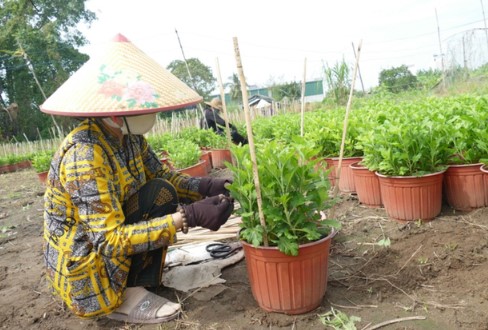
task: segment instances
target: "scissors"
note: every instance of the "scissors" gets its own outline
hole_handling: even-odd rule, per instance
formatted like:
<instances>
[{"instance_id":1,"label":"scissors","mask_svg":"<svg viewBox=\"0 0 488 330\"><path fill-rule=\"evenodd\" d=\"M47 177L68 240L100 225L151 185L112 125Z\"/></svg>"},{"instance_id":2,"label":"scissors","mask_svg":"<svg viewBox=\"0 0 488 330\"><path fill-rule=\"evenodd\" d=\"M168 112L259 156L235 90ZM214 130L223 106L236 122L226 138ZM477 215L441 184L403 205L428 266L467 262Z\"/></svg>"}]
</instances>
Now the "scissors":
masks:
<instances>
[{"instance_id":1,"label":"scissors","mask_svg":"<svg viewBox=\"0 0 488 330\"><path fill-rule=\"evenodd\" d=\"M235 242L237 243L231 243L227 244L223 243L213 243L206 246L206 251L210 253L210 256L217 259L224 259L234 254L239 250L242 248L242 244L239 242Z\"/></svg>"}]
</instances>

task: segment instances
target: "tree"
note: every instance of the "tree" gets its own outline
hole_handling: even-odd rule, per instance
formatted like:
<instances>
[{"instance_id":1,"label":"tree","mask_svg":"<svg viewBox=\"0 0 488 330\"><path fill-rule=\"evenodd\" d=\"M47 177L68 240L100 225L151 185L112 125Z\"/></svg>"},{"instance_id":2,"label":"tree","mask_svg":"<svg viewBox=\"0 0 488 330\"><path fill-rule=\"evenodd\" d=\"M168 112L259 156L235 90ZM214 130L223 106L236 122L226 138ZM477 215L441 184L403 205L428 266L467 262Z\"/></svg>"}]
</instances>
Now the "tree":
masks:
<instances>
[{"instance_id":1,"label":"tree","mask_svg":"<svg viewBox=\"0 0 488 330\"><path fill-rule=\"evenodd\" d=\"M191 58L187 60L188 66L191 76L188 74L188 70L185 62L181 60L173 60L167 67L168 70L194 90L205 99L208 99L212 92L214 91L216 79L213 75L211 68L205 65L197 58Z\"/></svg>"},{"instance_id":2,"label":"tree","mask_svg":"<svg viewBox=\"0 0 488 330\"><path fill-rule=\"evenodd\" d=\"M240 80L237 74L234 73L232 76L228 77L230 81L225 84L225 87L229 88L229 93L232 101L242 102L242 91L241 87Z\"/></svg>"},{"instance_id":3,"label":"tree","mask_svg":"<svg viewBox=\"0 0 488 330\"><path fill-rule=\"evenodd\" d=\"M295 100L300 99L301 95L301 84L297 82L289 82L291 83L286 83L275 85L272 88L272 92L273 98L278 99L276 100L281 100L286 97L290 100Z\"/></svg>"},{"instance_id":4,"label":"tree","mask_svg":"<svg viewBox=\"0 0 488 330\"><path fill-rule=\"evenodd\" d=\"M429 90L433 88L438 85L441 81L442 79L442 71L441 71L437 69L429 69L427 70L419 70L416 74L419 88L425 90Z\"/></svg>"},{"instance_id":5,"label":"tree","mask_svg":"<svg viewBox=\"0 0 488 330\"><path fill-rule=\"evenodd\" d=\"M379 77L379 85L385 87L389 91L393 93L397 93L411 89L416 88L417 86L417 77L411 73L406 65L403 65L399 67L394 67L390 69L386 69L381 71Z\"/></svg>"},{"instance_id":6,"label":"tree","mask_svg":"<svg viewBox=\"0 0 488 330\"><path fill-rule=\"evenodd\" d=\"M96 18L94 13L85 9L85 0L71 0L67 2L62 0L24 0L12 1L0 0L0 107L5 109L14 102L18 105L19 113L17 121L19 132L17 136L21 138L20 131L30 139L38 138L38 129L47 136L49 129L53 125L50 116L44 114L39 111L39 105L51 94L74 72L84 63L88 60L88 56L79 52L77 48L88 43L81 33L75 28L78 23L90 23ZM0 131L6 132L10 131L9 122L1 121L0 126Z\"/></svg>"}]
</instances>

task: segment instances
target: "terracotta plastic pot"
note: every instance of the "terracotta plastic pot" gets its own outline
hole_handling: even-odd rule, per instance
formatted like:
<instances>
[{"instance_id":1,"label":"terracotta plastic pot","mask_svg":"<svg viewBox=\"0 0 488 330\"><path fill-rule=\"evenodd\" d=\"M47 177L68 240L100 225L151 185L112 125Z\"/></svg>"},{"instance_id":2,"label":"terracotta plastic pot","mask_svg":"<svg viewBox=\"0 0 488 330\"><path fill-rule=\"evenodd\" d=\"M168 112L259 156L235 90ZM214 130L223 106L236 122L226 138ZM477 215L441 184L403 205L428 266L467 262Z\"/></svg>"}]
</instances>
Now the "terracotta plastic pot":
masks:
<instances>
[{"instance_id":1,"label":"terracotta plastic pot","mask_svg":"<svg viewBox=\"0 0 488 330\"><path fill-rule=\"evenodd\" d=\"M208 172L209 174L213 167L212 166L212 152L209 150L202 150L202 153L200 157L200 160L205 160L206 162L206 166L207 174Z\"/></svg>"},{"instance_id":2,"label":"terracotta plastic pot","mask_svg":"<svg viewBox=\"0 0 488 330\"><path fill-rule=\"evenodd\" d=\"M189 175L193 177L203 177L208 175L208 173L206 167L206 161L204 160L192 166L183 169L179 169L178 171Z\"/></svg>"},{"instance_id":3,"label":"terracotta plastic pot","mask_svg":"<svg viewBox=\"0 0 488 330\"><path fill-rule=\"evenodd\" d=\"M444 175L444 180L443 187L447 202L450 206L456 210L463 211L468 211L485 206L486 192L485 186L483 180L484 175L481 169L482 163L473 164L449 165Z\"/></svg>"},{"instance_id":4,"label":"terracotta plastic pot","mask_svg":"<svg viewBox=\"0 0 488 330\"><path fill-rule=\"evenodd\" d=\"M349 165L349 166L352 171L354 178L355 187L359 202L363 205L367 207L372 207L374 208L383 206L381 198L381 192L379 180L374 171L371 171L359 162L356 162Z\"/></svg>"},{"instance_id":5,"label":"terracotta plastic pot","mask_svg":"<svg viewBox=\"0 0 488 330\"><path fill-rule=\"evenodd\" d=\"M8 164L6 165L1 165L0 168L0 174L5 173L6 173L10 172L10 168Z\"/></svg>"},{"instance_id":6,"label":"terracotta plastic pot","mask_svg":"<svg viewBox=\"0 0 488 330\"><path fill-rule=\"evenodd\" d=\"M390 217L401 222L406 221L414 221L421 220L426 221L434 219L440 213L442 205L442 183L445 170L440 172L429 174L422 176L388 176L375 172L379 179L381 194L381 198L387 213Z\"/></svg>"},{"instance_id":7,"label":"terracotta plastic pot","mask_svg":"<svg viewBox=\"0 0 488 330\"><path fill-rule=\"evenodd\" d=\"M48 171L44 172L37 173L37 175L39 180L42 184L46 184L47 181Z\"/></svg>"},{"instance_id":8,"label":"terracotta plastic pot","mask_svg":"<svg viewBox=\"0 0 488 330\"><path fill-rule=\"evenodd\" d=\"M281 252L275 247L256 247L243 241L243 245L249 281L253 295L259 306L267 312L278 312L288 314L302 314L313 310L320 305L325 294L327 285L329 252L332 238L335 234L335 232L318 241L299 246L299 256L288 256Z\"/></svg>"},{"instance_id":9,"label":"terracotta plastic pot","mask_svg":"<svg viewBox=\"0 0 488 330\"><path fill-rule=\"evenodd\" d=\"M349 165L353 163L361 161L364 158L360 157L349 157L347 158L343 158L341 165L341 170L339 182L339 191L347 193L355 193L356 191L353 172ZM337 178L337 170L339 163L339 159L340 158L336 157L331 158L332 161L331 174L335 176L334 185Z\"/></svg>"},{"instance_id":10,"label":"terracotta plastic pot","mask_svg":"<svg viewBox=\"0 0 488 330\"><path fill-rule=\"evenodd\" d=\"M230 162L232 162L232 158L231 151L228 149L211 149L212 155L212 167L217 169L221 168L225 168L225 161Z\"/></svg>"},{"instance_id":11,"label":"terracotta plastic pot","mask_svg":"<svg viewBox=\"0 0 488 330\"><path fill-rule=\"evenodd\" d=\"M26 169L31 167L31 162L29 160L25 160L23 161L22 161L16 164L17 169L19 170Z\"/></svg>"}]
</instances>

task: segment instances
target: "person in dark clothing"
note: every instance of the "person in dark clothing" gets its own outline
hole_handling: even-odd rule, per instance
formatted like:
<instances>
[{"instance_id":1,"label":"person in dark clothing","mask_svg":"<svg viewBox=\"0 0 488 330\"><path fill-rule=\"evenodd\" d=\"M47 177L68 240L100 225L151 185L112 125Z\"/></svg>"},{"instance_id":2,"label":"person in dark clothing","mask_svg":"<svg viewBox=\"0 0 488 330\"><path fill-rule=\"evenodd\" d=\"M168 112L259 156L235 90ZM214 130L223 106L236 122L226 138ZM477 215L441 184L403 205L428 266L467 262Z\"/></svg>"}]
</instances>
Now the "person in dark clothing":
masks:
<instances>
[{"instance_id":1,"label":"person in dark clothing","mask_svg":"<svg viewBox=\"0 0 488 330\"><path fill-rule=\"evenodd\" d=\"M219 113L222 109L222 103L220 99L214 98L209 102L205 102L206 106L204 112L204 116L201 120L200 125L202 129L210 129L214 130L217 134L221 135L225 135L225 120L221 117ZM244 145L248 143L247 138L241 135L236 128L236 127L229 122L229 126L231 134L232 143Z\"/></svg>"}]
</instances>

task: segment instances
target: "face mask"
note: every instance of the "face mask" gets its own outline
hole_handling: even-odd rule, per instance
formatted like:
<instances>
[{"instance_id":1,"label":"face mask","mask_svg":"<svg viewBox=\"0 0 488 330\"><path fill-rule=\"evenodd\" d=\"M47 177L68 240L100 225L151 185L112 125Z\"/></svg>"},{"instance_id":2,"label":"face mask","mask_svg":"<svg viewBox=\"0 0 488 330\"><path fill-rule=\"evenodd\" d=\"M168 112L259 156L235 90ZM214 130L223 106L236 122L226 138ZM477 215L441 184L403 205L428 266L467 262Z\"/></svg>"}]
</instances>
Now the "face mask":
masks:
<instances>
[{"instance_id":1,"label":"face mask","mask_svg":"<svg viewBox=\"0 0 488 330\"><path fill-rule=\"evenodd\" d=\"M142 135L150 131L156 121L157 113L152 114L133 116L129 116L125 117L125 121L122 117L123 121L122 127L112 120L112 118L104 118L103 121L108 125L112 127L121 129L121 130L124 135L128 135L130 130L130 134L137 135Z\"/></svg>"}]
</instances>

